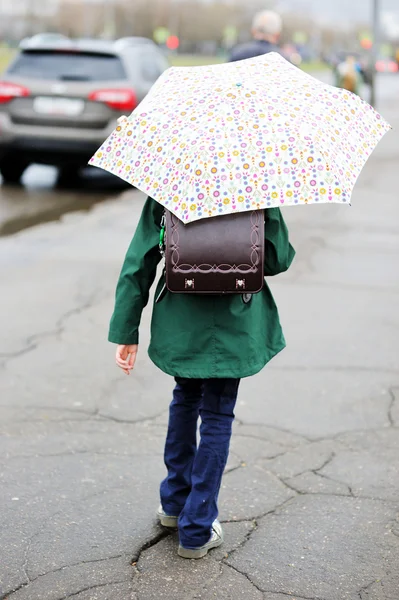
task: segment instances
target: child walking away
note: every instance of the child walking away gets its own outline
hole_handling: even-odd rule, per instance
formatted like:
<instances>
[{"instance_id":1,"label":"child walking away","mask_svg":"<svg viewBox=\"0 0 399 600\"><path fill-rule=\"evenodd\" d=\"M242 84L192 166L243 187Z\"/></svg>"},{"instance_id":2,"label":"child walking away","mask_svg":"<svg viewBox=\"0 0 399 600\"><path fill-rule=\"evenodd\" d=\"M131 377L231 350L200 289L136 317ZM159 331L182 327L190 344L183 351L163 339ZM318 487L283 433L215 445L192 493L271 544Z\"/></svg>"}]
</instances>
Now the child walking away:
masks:
<instances>
[{"instance_id":1,"label":"child walking away","mask_svg":"<svg viewBox=\"0 0 399 600\"><path fill-rule=\"evenodd\" d=\"M176 379L170 410L164 457L167 474L160 487L160 506L157 514L162 526L178 528L179 542L178 554L185 558L200 558L223 542L223 531L218 519L218 497L223 473L228 457L236 401L241 378L248 377L260 371L285 345L276 305L266 282L259 293L197 293L172 293L166 288L165 272L157 284L152 316L149 356L158 368ZM136 232L128 250L117 287L115 308L110 327L109 340L117 344L116 363L126 374L130 374L135 364L139 340L139 328L142 311L148 301L149 292L155 278L157 266L162 258L159 247L163 237L164 209L157 201L147 198ZM264 276L271 276L287 271L295 254L289 242L287 228L278 207L261 211L264 240ZM194 287L194 279L185 279L186 287ZM201 420L199 445L197 447L197 425ZM235 279L238 287L245 285L245 279Z\"/></svg>"}]
</instances>

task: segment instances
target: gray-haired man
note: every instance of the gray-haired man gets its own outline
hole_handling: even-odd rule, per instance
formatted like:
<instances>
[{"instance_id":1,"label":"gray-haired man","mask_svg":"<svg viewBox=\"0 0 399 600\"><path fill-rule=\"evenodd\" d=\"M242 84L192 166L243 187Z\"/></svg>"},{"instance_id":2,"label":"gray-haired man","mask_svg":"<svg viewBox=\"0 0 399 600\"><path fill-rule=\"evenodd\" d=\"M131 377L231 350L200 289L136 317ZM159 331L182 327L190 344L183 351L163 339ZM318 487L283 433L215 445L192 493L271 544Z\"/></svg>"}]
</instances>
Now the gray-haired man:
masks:
<instances>
[{"instance_id":1,"label":"gray-haired man","mask_svg":"<svg viewBox=\"0 0 399 600\"><path fill-rule=\"evenodd\" d=\"M273 11L266 10L256 14L253 20L252 27L252 34L253 40L248 43L238 45L232 52L229 60L231 62L243 60L271 52L281 52L277 45L282 31L282 20L280 15Z\"/></svg>"}]
</instances>

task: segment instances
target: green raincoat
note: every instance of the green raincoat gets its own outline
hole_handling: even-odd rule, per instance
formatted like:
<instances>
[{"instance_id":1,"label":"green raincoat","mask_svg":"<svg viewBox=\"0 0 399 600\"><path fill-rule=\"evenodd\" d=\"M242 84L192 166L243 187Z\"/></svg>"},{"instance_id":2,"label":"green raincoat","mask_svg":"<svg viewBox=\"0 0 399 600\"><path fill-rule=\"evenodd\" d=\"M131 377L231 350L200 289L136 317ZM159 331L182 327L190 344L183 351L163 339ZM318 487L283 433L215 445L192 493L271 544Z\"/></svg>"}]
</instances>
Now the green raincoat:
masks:
<instances>
[{"instance_id":1,"label":"green raincoat","mask_svg":"<svg viewBox=\"0 0 399 600\"><path fill-rule=\"evenodd\" d=\"M251 302L245 304L241 295L193 295L168 293L162 294L159 302L154 301L151 329L150 358L161 370L173 376L189 378L243 378L257 373L279 352L286 346L279 320L278 311L268 286L266 284L261 292L252 296ZM158 247L163 207L149 197L146 202L136 231L127 253L116 290L116 302L109 333L109 341L119 344L137 344L139 340L138 332L142 311L148 302L149 292L156 275L157 266L161 259ZM288 239L288 231L279 208L270 208L265 211L265 276L275 275L288 269L295 253ZM165 283L163 275L158 283L155 298L159 295Z\"/></svg>"}]
</instances>

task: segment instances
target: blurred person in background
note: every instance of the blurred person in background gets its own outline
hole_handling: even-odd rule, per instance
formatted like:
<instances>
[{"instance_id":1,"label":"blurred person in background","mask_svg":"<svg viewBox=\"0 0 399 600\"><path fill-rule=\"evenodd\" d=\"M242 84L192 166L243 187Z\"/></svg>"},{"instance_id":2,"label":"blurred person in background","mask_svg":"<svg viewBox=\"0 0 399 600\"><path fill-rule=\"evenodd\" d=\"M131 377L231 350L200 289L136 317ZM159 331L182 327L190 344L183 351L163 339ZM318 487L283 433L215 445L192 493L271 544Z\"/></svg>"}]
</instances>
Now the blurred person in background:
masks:
<instances>
[{"instance_id":1,"label":"blurred person in background","mask_svg":"<svg viewBox=\"0 0 399 600\"><path fill-rule=\"evenodd\" d=\"M266 54L270 52L277 52L281 53L278 43L281 35L283 25L281 16L274 11L266 10L256 14L253 20L252 27L252 35L253 39L250 43L241 44L234 48L229 59L231 62L243 60Z\"/></svg>"},{"instance_id":2,"label":"blurred person in background","mask_svg":"<svg viewBox=\"0 0 399 600\"><path fill-rule=\"evenodd\" d=\"M339 64L336 69L336 86L347 90L358 95L360 91L360 86L362 82L361 67L354 56L348 55L344 61Z\"/></svg>"}]
</instances>

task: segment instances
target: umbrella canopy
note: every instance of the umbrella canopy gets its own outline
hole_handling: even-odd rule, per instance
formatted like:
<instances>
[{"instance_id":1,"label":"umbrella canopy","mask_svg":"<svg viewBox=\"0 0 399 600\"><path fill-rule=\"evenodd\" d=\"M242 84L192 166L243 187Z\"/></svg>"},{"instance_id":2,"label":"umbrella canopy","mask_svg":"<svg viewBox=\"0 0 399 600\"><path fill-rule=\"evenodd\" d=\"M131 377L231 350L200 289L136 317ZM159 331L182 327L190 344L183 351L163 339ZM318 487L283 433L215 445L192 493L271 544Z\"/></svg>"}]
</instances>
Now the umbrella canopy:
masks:
<instances>
[{"instance_id":1,"label":"umbrella canopy","mask_svg":"<svg viewBox=\"0 0 399 600\"><path fill-rule=\"evenodd\" d=\"M390 126L371 106L354 94L325 84L298 69L275 52L266 55L234 63L210 66L170 68L161 76L145 99L128 118L124 119L89 162L122 178L152 197L175 214L184 222L235 212L279 206L330 202L349 203L356 180L372 151Z\"/></svg>"}]
</instances>

